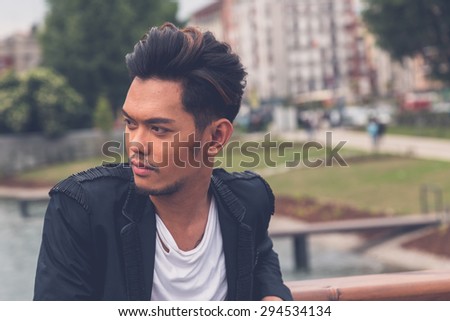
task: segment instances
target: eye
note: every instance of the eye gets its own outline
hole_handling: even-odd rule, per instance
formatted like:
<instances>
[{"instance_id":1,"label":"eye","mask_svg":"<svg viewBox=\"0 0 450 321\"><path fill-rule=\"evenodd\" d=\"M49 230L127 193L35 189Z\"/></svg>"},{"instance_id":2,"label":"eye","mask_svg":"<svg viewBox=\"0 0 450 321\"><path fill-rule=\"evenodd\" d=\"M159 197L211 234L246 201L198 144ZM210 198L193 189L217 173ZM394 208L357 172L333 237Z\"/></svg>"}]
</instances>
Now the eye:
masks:
<instances>
[{"instance_id":1,"label":"eye","mask_svg":"<svg viewBox=\"0 0 450 321\"><path fill-rule=\"evenodd\" d=\"M162 127L156 126L152 126L151 129L153 132L159 135L160 135L164 134L168 132L168 130Z\"/></svg>"},{"instance_id":2,"label":"eye","mask_svg":"<svg viewBox=\"0 0 450 321\"><path fill-rule=\"evenodd\" d=\"M124 118L123 122L124 122L126 127L130 129L134 129L136 126L134 122L127 118Z\"/></svg>"}]
</instances>

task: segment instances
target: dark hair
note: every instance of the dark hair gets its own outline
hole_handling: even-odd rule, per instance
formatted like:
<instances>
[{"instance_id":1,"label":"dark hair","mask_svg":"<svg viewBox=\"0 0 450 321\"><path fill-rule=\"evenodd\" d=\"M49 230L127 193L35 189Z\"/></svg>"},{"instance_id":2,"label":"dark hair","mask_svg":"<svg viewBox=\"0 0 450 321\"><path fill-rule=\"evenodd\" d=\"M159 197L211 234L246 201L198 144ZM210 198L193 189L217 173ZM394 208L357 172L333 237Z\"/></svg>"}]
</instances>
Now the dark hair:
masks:
<instances>
[{"instance_id":1,"label":"dark hair","mask_svg":"<svg viewBox=\"0 0 450 321\"><path fill-rule=\"evenodd\" d=\"M231 52L229 44L217 41L211 32L202 32L192 26L184 29L179 29L170 23L166 23L159 27L153 27L148 32L134 47L133 52L126 55L126 62L131 78L137 77L143 79L156 78L164 80L180 81L182 85L182 102L187 112L191 113L194 117L197 130L203 131L209 123L215 119L224 118L233 121L239 110L245 85L245 79L246 73L237 55Z\"/></svg>"}]
</instances>

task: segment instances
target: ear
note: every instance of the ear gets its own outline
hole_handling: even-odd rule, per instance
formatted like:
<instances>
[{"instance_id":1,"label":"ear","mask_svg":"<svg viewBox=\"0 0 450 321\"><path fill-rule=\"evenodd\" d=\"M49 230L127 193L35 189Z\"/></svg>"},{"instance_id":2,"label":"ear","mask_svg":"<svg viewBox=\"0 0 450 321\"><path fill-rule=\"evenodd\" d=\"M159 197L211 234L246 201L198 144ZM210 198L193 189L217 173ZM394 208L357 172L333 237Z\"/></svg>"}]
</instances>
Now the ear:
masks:
<instances>
[{"instance_id":1,"label":"ear","mask_svg":"<svg viewBox=\"0 0 450 321\"><path fill-rule=\"evenodd\" d=\"M210 126L210 140L208 144L208 156L216 156L223 148L228 142L234 130L232 123L228 119L222 118L213 122Z\"/></svg>"}]
</instances>

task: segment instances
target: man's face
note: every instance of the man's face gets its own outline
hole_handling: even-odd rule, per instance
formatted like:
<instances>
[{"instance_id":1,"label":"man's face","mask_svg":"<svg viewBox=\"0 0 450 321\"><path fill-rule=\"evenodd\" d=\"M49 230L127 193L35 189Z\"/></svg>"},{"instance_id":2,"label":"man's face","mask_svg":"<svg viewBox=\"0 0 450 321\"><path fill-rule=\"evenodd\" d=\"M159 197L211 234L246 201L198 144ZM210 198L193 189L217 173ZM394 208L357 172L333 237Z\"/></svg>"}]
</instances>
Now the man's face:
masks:
<instances>
[{"instance_id":1,"label":"man's face","mask_svg":"<svg viewBox=\"0 0 450 321\"><path fill-rule=\"evenodd\" d=\"M182 87L179 82L156 79L143 80L136 77L130 87L123 108L123 115L126 126L125 132L127 151L137 188L151 195L170 195L182 189L186 183L194 179L203 166L196 159L201 159L200 145L202 144L200 137L196 136L196 130L193 116L184 110L181 99ZM194 146L198 147L194 152Z\"/></svg>"}]
</instances>

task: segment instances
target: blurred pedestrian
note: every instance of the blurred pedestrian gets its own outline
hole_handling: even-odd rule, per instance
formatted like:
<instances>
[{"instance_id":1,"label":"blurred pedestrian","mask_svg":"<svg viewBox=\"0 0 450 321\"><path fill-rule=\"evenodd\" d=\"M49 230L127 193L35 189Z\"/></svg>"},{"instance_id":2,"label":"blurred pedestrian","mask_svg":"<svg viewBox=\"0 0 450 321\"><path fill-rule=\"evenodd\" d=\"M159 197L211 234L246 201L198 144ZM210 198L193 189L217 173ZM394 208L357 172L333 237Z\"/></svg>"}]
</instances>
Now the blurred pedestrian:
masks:
<instances>
[{"instance_id":1,"label":"blurred pedestrian","mask_svg":"<svg viewBox=\"0 0 450 321\"><path fill-rule=\"evenodd\" d=\"M376 117L371 117L369 120L367 127L367 131L371 139L373 152L377 152L378 151L380 136L381 138L381 133L382 127L381 129L380 123Z\"/></svg>"}]
</instances>

